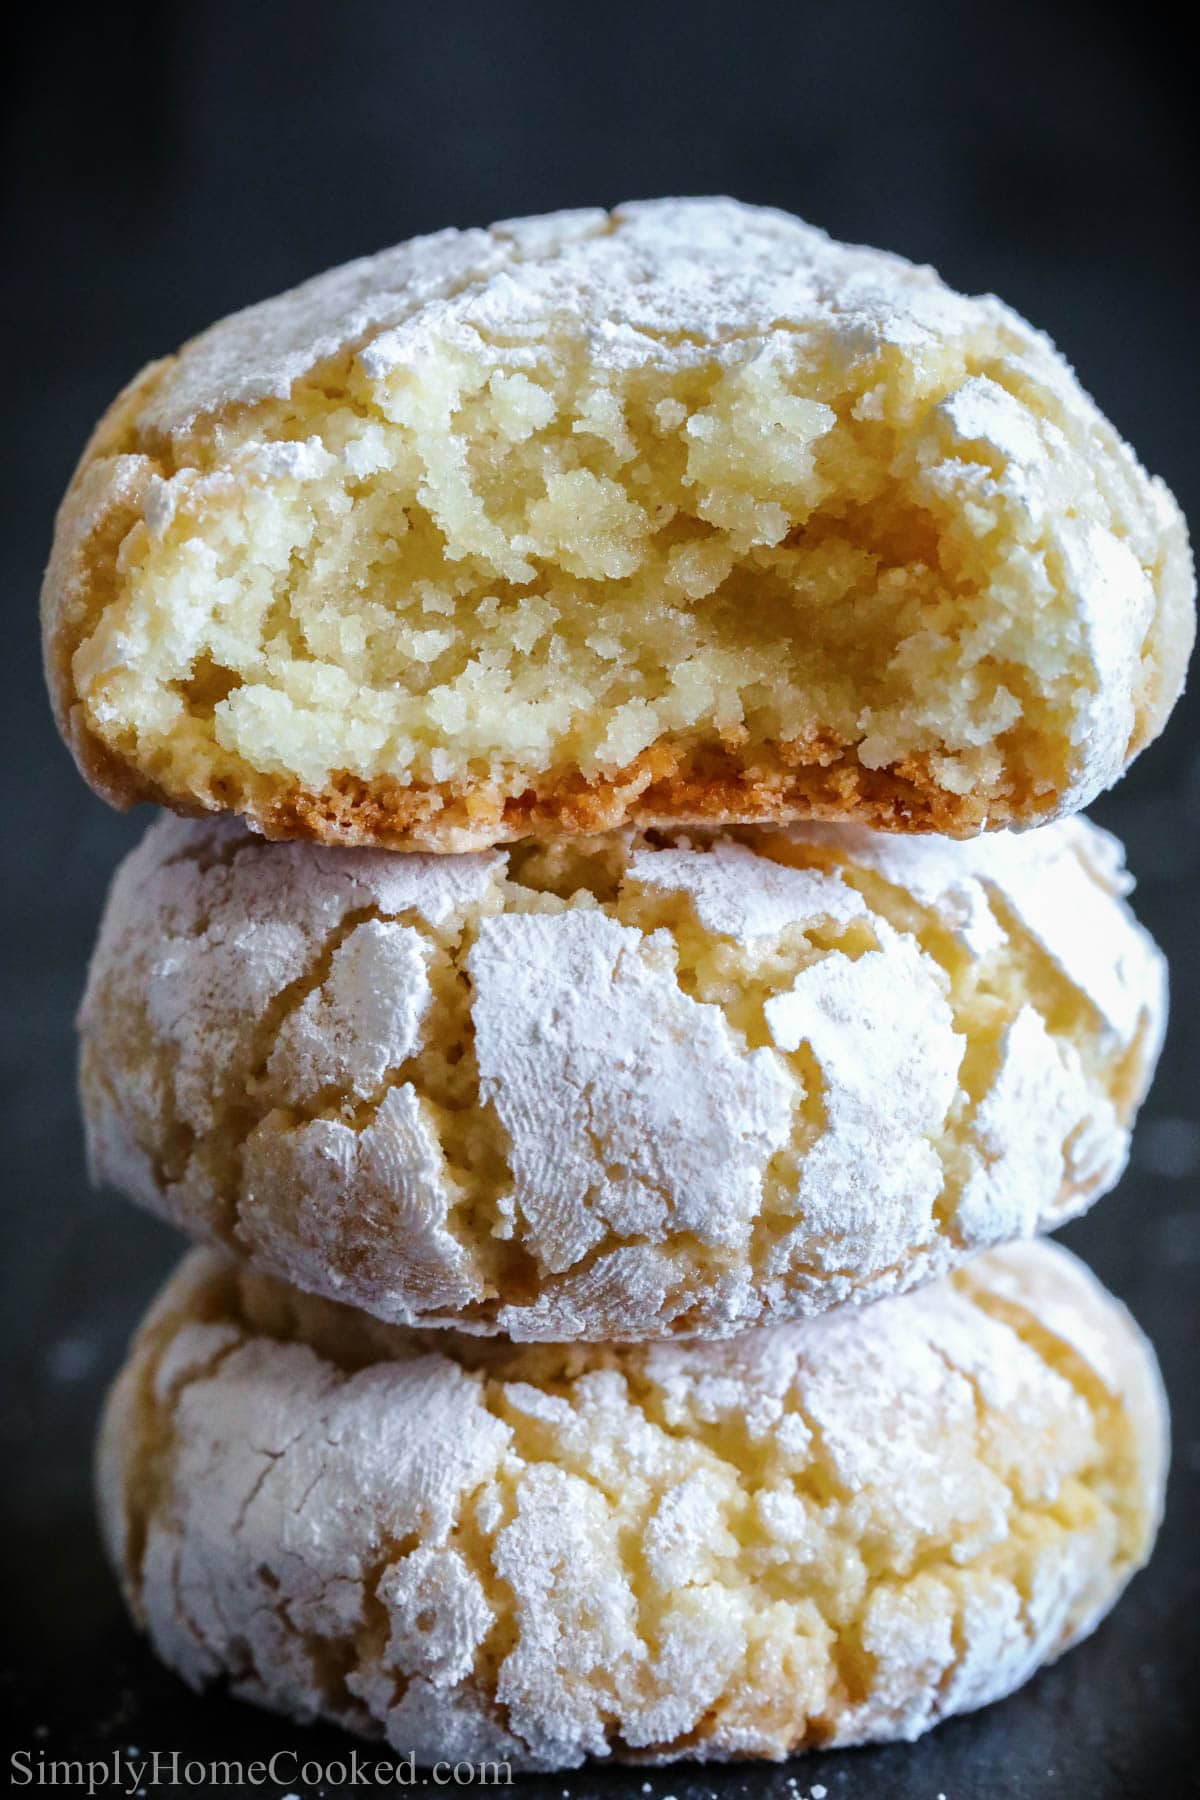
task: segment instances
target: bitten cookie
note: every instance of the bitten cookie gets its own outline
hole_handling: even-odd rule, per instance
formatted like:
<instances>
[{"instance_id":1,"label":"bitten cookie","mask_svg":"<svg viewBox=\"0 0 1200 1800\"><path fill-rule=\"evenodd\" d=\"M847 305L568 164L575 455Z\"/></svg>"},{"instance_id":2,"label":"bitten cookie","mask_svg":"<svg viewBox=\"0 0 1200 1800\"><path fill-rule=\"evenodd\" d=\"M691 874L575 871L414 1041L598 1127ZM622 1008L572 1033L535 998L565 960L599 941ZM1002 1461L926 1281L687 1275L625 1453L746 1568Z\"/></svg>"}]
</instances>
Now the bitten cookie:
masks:
<instances>
[{"instance_id":1,"label":"bitten cookie","mask_svg":"<svg viewBox=\"0 0 1200 1800\"><path fill-rule=\"evenodd\" d=\"M960 835L1077 809L1112 781L1161 727L1180 688L1193 633L1193 570L1180 511L1088 399L1053 346L993 297L965 299L894 255L840 245L788 215L724 200L668 200L435 234L339 269L224 322L139 376L100 423L63 505L43 596L47 667L60 725L86 777L115 804L151 797L184 812L234 809L268 836L461 851L519 837L651 824L823 818Z\"/></svg>"},{"instance_id":2,"label":"bitten cookie","mask_svg":"<svg viewBox=\"0 0 1200 1800\"><path fill-rule=\"evenodd\" d=\"M104 1532L131 1609L163 1659L196 1688L224 1676L241 1696L301 1719L324 1715L419 1759L504 1758L527 1769L575 1766L588 1756L633 1759L784 1757L798 1748L916 1737L940 1719L1001 1697L1093 1627L1149 1552L1160 1514L1167 1451L1165 1407L1152 1351L1123 1310L1067 1252L1041 1243L989 1253L942 1283L875 1307L755 1332L726 1344L536 1347L391 1328L267 1280L211 1251L192 1252L152 1310L108 1403L98 1461Z\"/></svg>"},{"instance_id":3,"label":"bitten cookie","mask_svg":"<svg viewBox=\"0 0 1200 1800\"><path fill-rule=\"evenodd\" d=\"M400 1323L438 1323L550 1341L728 1333L917 1285L986 1246L1055 1226L1113 1183L1123 1166L1132 1116L1151 1076L1165 1020L1165 964L1120 897L1128 886L1117 842L1081 820L959 844L820 825L655 845L627 834L450 857L267 844L231 820L194 823L164 817L116 875L81 1011L83 1100L93 1172L200 1237L228 1241L278 1277Z\"/></svg>"}]
</instances>

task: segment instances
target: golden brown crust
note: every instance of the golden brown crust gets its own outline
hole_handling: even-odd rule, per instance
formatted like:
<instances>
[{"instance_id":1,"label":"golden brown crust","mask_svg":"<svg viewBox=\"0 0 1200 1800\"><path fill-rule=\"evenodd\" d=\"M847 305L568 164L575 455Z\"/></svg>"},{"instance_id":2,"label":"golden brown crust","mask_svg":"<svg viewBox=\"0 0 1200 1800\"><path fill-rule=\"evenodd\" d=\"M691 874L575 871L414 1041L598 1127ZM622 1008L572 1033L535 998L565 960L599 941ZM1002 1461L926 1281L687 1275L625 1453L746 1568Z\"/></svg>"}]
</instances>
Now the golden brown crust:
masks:
<instances>
[{"instance_id":1,"label":"golden brown crust","mask_svg":"<svg viewBox=\"0 0 1200 1800\"><path fill-rule=\"evenodd\" d=\"M40 605L44 670L56 723L83 777L102 798L122 809L143 800L160 798L152 784L95 736L88 726L76 695L71 663L75 651L117 585L117 555L121 542L140 516L145 487L155 467L148 458L132 454L140 410L176 359L172 357L149 363L116 397L99 421L85 447L57 513L51 552L42 586Z\"/></svg>"},{"instance_id":2,"label":"golden brown crust","mask_svg":"<svg viewBox=\"0 0 1200 1800\"><path fill-rule=\"evenodd\" d=\"M514 797L459 783L409 785L341 776L320 792L262 781L251 786L217 779L205 794L185 795L169 791L120 759L88 731L76 704L62 729L82 774L109 803L122 810L147 800L191 818L225 810L240 815L266 839L453 853L528 838L589 836L626 826L638 829L686 825L783 824L799 821L852 822L878 830L966 838L1008 822L1010 786L990 796L951 794L930 778L925 758L910 758L898 769L864 769L848 751L792 744L757 747L745 764L731 751L690 752L659 744L613 775L592 781L577 771L549 777ZM1026 801L1019 816L1033 820L1036 808ZM989 804L999 800L1000 817L989 817Z\"/></svg>"},{"instance_id":3,"label":"golden brown crust","mask_svg":"<svg viewBox=\"0 0 1200 1800\"><path fill-rule=\"evenodd\" d=\"M454 783L409 786L344 779L319 795L293 787L262 802L233 802L267 838L305 838L328 843L373 844L392 849L453 849L549 835L585 836L625 826L642 829L681 824L782 823L797 820L851 820L880 830L939 833L959 837L973 836L988 825L988 802L977 794L953 795L936 784L914 758L904 771L863 769L849 751L822 744L757 747L744 763L734 751L686 751L662 743L605 779L589 780L577 771L548 778L519 795L507 797Z\"/></svg>"}]
</instances>

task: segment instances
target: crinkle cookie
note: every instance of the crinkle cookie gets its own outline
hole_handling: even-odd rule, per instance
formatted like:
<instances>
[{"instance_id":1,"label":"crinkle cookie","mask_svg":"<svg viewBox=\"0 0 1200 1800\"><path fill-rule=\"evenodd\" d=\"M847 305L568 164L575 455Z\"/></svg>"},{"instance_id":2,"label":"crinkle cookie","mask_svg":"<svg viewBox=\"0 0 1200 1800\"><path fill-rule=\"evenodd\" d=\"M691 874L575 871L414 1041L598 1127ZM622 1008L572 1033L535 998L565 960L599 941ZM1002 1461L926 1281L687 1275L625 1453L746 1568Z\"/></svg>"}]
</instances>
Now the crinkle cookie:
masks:
<instances>
[{"instance_id":1,"label":"crinkle cookie","mask_svg":"<svg viewBox=\"0 0 1200 1800\"><path fill-rule=\"evenodd\" d=\"M1093 1627L1149 1553L1160 1512L1167 1454L1167 1417L1152 1351L1124 1311L1067 1252L1039 1243L996 1251L919 1293L714 1344L534 1347L389 1327L271 1281L212 1251L192 1252L154 1307L109 1401L99 1452L99 1489L105 1534L131 1608L162 1658L196 1688L225 1676L239 1695L298 1718L328 1717L430 1760L506 1758L525 1768L573 1767L589 1756L634 1759L784 1757L798 1748L916 1737L940 1719L1002 1697Z\"/></svg>"},{"instance_id":2,"label":"crinkle cookie","mask_svg":"<svg viewBox=\"0 0 1200 1800\"><path fill-rule=\"evenodd\" d=\"M1120 897L1128 887L1117 842L1082 820L960 843L820 825L656 845L628 834L444 857L265 843L234 820L189 822L164 816L116 875L81 1011L83 1097L93 1171L199 1237L227 1242L282 1279L389 1319L551 1341L718 1334L909 1288L987 1246L1058 1225L1115 1181L1158 1050L1165 1016L1165 964Z\"/></svg>"},{"instance_id":3,"label":"crinkle cookie","mask_svg":"<svg viewBox=\"0 0 1200 1800\"><path fill-rule=\"evenodd\" d=\"M100 423L64 503L43 595L49 679L62 729L89 781L117 805L149 797L185 812L234 809L268 836L458 851L527 836L670 823L826 818L959 835L1077 809L1106 786L1160 729L1180 688L1194 628L1192 564L1178 507L1103 418L1049 342L993 297L966 299L896 256L842 245L786 214L721 200L668 200L435 234L339 269L223 322L136 379Z\"/></svg>"}]
</instances>

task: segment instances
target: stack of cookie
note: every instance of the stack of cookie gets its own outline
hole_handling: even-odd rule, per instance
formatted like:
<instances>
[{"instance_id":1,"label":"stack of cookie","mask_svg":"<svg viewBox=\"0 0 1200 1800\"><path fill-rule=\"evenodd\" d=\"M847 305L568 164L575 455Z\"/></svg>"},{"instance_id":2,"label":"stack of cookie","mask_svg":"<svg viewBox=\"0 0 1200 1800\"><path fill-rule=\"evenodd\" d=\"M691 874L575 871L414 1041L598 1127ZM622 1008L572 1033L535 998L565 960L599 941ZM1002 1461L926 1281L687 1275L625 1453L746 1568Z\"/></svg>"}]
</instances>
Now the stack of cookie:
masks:
<instances>
[{"instance_id":1,"label":"stack of cookie","mask_svg":"<svg viewBox=\"0 0 1200 1800\"><path fill-rule=\"evenodd\" d=\"M906 1737L1008 1691L1094 1625L1150 1550L1163 1494L1166 1420L1153 1354L1122 1310L1067 1253L1029 1239L1081 1211L1117 1179L1164 1030L1165 965L1127 907L1121 847L1074 814L1159 730L1180 688L1192 632L1192 569L1180 513L1091 404L1050 344L994 299L959 298L927 271L734 202L686 200L441 233L342 269L225 322L137 378L100 425L63 506L45 594L47 666L60 724L86 778L117 805L150 798L169 808L116 876L81 1013L83 1102L94 1171L201 1240L154 1305L110 1399L98 1462L103 1527L131 1609L171 1667L297 1717L330 1717L425 1760L495 1757L546 1770L586 1758L782 1757L801 1747Z\"/></svg>"}]
</instances>

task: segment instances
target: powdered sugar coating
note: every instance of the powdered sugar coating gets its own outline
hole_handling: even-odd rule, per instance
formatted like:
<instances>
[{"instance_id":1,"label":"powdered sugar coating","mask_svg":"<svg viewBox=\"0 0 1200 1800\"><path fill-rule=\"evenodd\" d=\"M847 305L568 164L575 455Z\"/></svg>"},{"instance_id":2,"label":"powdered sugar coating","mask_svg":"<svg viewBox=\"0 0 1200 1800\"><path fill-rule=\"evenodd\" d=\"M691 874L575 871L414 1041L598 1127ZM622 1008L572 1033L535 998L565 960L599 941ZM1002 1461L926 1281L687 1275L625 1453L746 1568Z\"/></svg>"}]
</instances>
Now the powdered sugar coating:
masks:
<instances>
[{"instance_id":1,"label":"powdered sugar coating","mask_svg":"<svg viewBox=\"0 0 1200 1800\"><path fill-rule=\"evenodd\" d=\"M188 346L143 409L149 431L181 437L226 408L288 397L297 381L350 347L373 380L407 364L432 341L474 348L480 338L504 341L512 367L528 366L549 321L569 312L588 330L590 357L599 368L697 362L724 341L733 359L744 340L825 317L836 321L848 359L883 341L914 354L976 318L979 306L1011 318L995 301L968 301L946 289L933 272L873 249L843 245L785 212L719 199L629 203L614 210L584 209L501 223L488 230L441 231L333 270L219 323Z\"/></svg>"},{"instance_id":2,"label":"powdered sugar coating","mask_svg":"<svg viewBox=\"0 0 1200 1800\"><path fill-rule=\"evenodd\" d=\"M875 930L881 947L858 958L828 957L802 970L789 990L768 999L764 1011L775 1045L789 1053L806 1044L819 1069L824 1127L801 1166L797 1195L798 1222L771 1245L767 1269L785 1276L794 1259L822 1273L843 1267L847 1235L861 1248L868 1265L883 1268L905 1259L927 1231L947 1177L936 1143L955 1102L963 1048L935 966L913 943L880 924Z\"/></svg>"},{"instance_id":3,"label":"powdered sugar coating","mask_svg":"<svg viewBox=\"0 0 1200 1800\"><path fill-rule=\"evenodd\" d=\"M1143 1012L1146 988L1160 989L1159 1013L1165 1004L1165 966L1144 932L1125 930L1115 920L1127 921L1129 914L1113 907L1113 899L1128 895L1133 885L1119 840L1087 822L1067 823L1053 833L982 837L962 844L932 839L912 840L846 826L805 828L806 841L825 842L861 861L926 906L976 955L994 948L1007 929L1022 932L1068 984L1083 993L1114 1043L1127 1042Z\"/></svg>"},{"instance_id":4,"label":"powdered sugar coating","mask_svg":"<svg viewBox=\"0 0 1200 1800\"><path fill-rule=\"evenodd\" d=\"M704 1244L744 1251L761 1198L763 1168L791 1137L793 1088L771 1049L745 1050L718 1009L681 993L671 964L654 967L641 932L591 911L554 916L504 916L484 921L465 966L476 993L472 1010L482 1101L493 1106L509 1140L512 1192L508 1204L526 1223L522 1240L548 1274L561 1274L610 1236L661 1242L671 1232L694 1236Z\"/></svg>"},{"instance_id":5,"label":"powdered sugar coating","mask_svg":"<svg viewBox=\"0 0 1200 1800\"><path fill-rule=\"evenodd\" d=\"M1166 1415L1152 1354L1127 1316L1067 1253L1039 1244L990 1253L947 1281L870 1309L751 1333L729 1343L562 1350L401 1331L250 1276L214 1252L194 1252L162 1294L110 1399L101 1439L98 1482L105 1535L130 1605L160 1655L197 1688L223 1674L240 1695L299 1719L326 1716L430 1761L461 1756L506 1758L520 1768L572 1768L586 1758L769 1757L807 1746L915 1737L945 1716L998 1698L1092 1627L1148 1553L1160 1512L1166 1456Z\"/></svg>"},{"instance_id":6,"label":"powdered sugar coating","mask_svg":"<svg viewBox=\"0 0 1200 1800\"><path fill-rule=\"evenodd\" d=\"M841 926L866 917L868 910L861 896L844 882L836 871L793 867L764 860L745 844L729 837L713 841L709 853L699 858L691 848L636 849L630 860L629 879L634 883L658 892L687 892L699 923L712 934L730 938L748 949L755 939L776 937L799 919L826 919Z\"/></svg>"},{"instance_id":7,"label":"powdered sugar coating","mask_svg":"<svg viewBox=\"0 0 1200 1800\"><path fill-rule=\"evenodd\" d=\"M617 836L572 846L432 859L262 844L235 823L156 824L116 879L81 1011L83 1096L94 1172L198 1236L234 1244L279 1277L401 1323L436 1323L548 1341L718 1334L905 1289L936 1276L976 1250L1058 1224L1112 1184L1126 1159L1129 1126L1156 1059L1166 1010L1163 959L1126 909L1119 846L1084 822L959 846L814 827L661 843Z\"/></svg>"}]
</instances>

